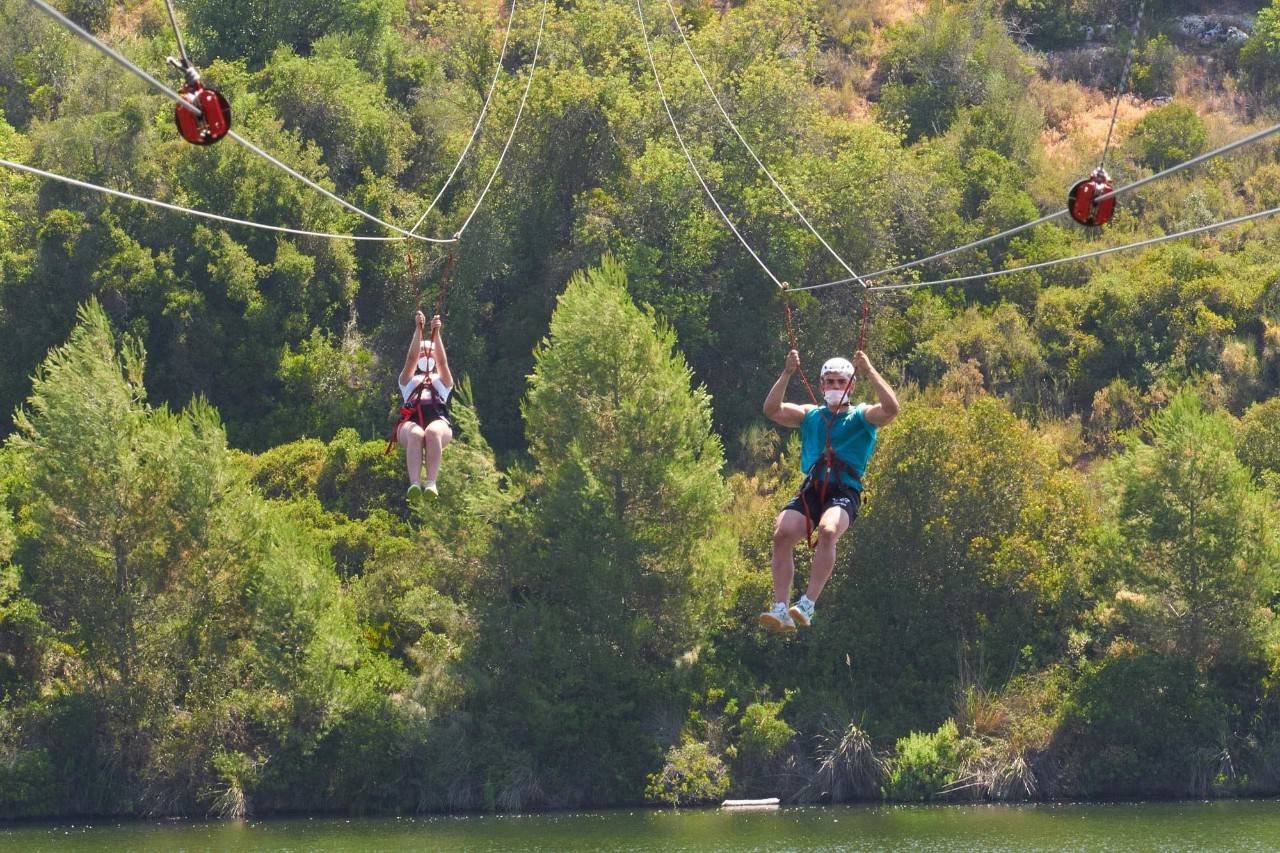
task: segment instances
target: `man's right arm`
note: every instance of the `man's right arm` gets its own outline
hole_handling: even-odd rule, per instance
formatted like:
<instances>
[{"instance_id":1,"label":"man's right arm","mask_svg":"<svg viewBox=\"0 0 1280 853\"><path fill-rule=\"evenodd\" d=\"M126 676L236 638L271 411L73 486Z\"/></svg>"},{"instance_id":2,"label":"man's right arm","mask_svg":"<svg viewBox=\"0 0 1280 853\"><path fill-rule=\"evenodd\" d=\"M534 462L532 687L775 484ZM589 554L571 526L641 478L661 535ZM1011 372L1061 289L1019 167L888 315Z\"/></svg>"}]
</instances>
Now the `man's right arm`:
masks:
<instances>
[{"instance_id":1,"label":"man's right arm","mask_svg":"<svg viewBox=\"0 0 1280 853\"><path fill-rule=\"evenodd\" d=\"M799 369L798 353L793 349L788 354L784 369L770 390L766 398L763 409L765 416L779 425L794 428L800 426L809 408L785 402L784 395L791 376Z\"/></svg>"}]
</instances>

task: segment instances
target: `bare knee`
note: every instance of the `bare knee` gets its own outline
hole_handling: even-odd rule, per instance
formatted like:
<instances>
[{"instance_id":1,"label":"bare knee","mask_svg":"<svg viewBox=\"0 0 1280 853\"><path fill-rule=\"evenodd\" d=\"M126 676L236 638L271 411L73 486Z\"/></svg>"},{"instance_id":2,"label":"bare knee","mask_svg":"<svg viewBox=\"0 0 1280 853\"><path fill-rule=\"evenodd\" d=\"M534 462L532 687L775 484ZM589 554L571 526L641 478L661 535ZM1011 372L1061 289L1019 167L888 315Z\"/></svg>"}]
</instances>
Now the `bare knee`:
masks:
<instances>
[{"instance_id":1,"label":"bare knee","mask_svg":"<svg viewBox=\"0 0 1280 853\"><path fill-rule=\"evenodd\" d=\"M822 522L819 526L817 531L818 535L818 543L822 546L833 546L842 534L838 524Z\"/></svg>"},{"instance_id":2,"label":"bare knee","mask_svg":"<svg viewBox=\"0 0 1280 853\"><path fill-rule=\"evenodd\" d=\"M795 524L790 523L781 516L776 523L773 534L773 544L777 547L787 548L795 546L806 535L802 529L798 530Z\"/></svg>"},{"instance_id":3,"label":"bare knee","mask_svg":"<svg viewBox=\"0 0 1280 853\"><path fill-rule=\"evenodd\" d=\"M425 435L426 440L443 447L451 441L453 436L452 431L448 424L441 420L438 420L431 423L427 428Z\"/></svg>"},{"instance_id":4,"label":"bare knee","mask_svg":"<svg viewBox=\"0 0 1280 853\"><path fill-rule=\"evenodd\" d=\"M397 440L401 447L408 448L415 442L421 444L425 435L422 428L411 422L405 422L399 429L397 433Z\"/></svg>"}]
</instances>

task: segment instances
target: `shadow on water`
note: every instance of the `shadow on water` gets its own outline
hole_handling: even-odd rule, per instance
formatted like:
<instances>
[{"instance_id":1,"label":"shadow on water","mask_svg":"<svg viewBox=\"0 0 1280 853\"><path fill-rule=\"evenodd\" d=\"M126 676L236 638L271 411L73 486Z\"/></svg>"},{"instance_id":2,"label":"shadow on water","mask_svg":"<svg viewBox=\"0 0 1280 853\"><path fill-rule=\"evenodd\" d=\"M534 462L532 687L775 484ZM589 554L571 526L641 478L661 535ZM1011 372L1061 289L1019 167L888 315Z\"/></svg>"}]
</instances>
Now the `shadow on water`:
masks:
<instances>
[{"instance_id":1,"label":"shadow on water","mask_svg":"<svg viewBox=\"0 0 1280 853\"><path fill-rule=\"evenodd\" d=\"M626 810L528 815L486 815L377 818L300 817L234 822L177 821L0 826L0 853L103 850L122 851L454 851L845 851L897 849L925 851L1130 850L1280 850L1280 801L1218 801L1188 803L889 806L790 807L772 811L729 812L714 810Z\"/></svg>"}]
</instances>

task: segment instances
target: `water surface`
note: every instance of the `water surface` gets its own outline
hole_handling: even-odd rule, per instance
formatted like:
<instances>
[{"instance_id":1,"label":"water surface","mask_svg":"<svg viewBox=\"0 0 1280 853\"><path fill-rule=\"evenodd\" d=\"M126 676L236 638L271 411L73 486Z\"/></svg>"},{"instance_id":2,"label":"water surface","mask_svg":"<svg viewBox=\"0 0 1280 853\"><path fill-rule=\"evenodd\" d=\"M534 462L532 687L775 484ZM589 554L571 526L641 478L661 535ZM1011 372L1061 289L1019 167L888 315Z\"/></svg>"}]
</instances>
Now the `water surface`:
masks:
<instances>
[{"instance_id":1,"label":"water surface","mask_svg":"<svg viewBox=\"0 0 1280 853\"><path fill-rule=\"evenodd\" d=\"M70 825L0 825L0 853L103 850L122 851L473 851L825 851L901 850L916 851L1001 851L1280 850L1280 801L1220 801L1191 803L920 806L789 807L770 811L729 812L714 810L612 811L509 816L478 815L447 817L355 818L306 817L226 822L165 821L130 823L104 822Z\"/></svg>"}]
</instances>

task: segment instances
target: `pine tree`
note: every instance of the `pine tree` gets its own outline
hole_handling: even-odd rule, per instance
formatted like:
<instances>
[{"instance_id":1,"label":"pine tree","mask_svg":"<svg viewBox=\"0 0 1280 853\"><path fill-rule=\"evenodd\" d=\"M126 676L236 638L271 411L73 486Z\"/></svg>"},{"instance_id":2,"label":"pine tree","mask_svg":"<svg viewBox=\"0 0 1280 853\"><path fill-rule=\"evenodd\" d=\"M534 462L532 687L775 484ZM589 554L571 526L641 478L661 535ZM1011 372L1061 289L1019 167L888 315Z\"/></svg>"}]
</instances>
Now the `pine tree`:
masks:
<instances>
[{"instance_id":1,"label":"pine tree","mask_svg":"<svg viewBox=\"0 0 1280 853\"><path fill-rule=\"evenodd\" d=\"M724 452L712 428L709 395L690 386L691 372L675 349L675 334L630 300L622 267L607 257L599 267L575 275L558 301L548 336L535 351L535 371L522 409L535 468L528 481L523 518L506 546L508 600L488 615L486 656L501 703L487 702L494 737L513 746L502 750L491 773L506 806L529 805L529 789L541 790L554 803L598 801L608 795L639 796L656 751L654 716L672 696L668 680L676 657L689 650L704 632L700 616L714 600L713 590L734 550L716 528L729 496L720 474Z\"/></svg>"}]
</instances>

